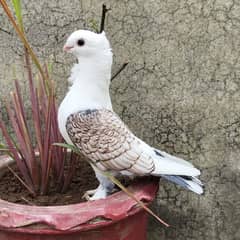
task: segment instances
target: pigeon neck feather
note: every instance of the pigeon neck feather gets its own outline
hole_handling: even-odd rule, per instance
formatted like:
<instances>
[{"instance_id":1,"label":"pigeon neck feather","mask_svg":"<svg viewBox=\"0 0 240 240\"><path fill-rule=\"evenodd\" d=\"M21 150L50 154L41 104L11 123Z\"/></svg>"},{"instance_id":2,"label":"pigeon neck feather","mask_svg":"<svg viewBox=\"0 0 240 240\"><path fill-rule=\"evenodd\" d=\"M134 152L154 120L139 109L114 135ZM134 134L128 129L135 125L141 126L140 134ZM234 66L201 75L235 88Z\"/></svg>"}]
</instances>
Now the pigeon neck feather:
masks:
<instances>
[{"instance_id":1,"label":"pigeon neck feather","mask_svg":"<svg viewBox=\"0 0 240 240\"><path fill-rule=\"evenodd\" d=\"M70 88L71 95L72 95L75 101L79 103L79 107L82 110L96 108L105 108L112 109L111 101L110 96L109 89L111 74L112 57L97 57L95 58L83 58L79 59L79 63L73 66L69 80L72 85Z\"/></svg>"}]
</instances>

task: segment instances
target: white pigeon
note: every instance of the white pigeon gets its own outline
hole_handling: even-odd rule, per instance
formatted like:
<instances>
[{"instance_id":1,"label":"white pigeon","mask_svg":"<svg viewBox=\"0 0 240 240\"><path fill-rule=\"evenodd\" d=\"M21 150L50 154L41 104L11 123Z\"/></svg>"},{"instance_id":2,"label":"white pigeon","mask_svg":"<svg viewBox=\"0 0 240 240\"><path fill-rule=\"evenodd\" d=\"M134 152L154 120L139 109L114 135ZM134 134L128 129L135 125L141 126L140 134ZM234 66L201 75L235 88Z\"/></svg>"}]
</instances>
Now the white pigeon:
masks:
<instances>
[{"instance_id":1,"label":"white pigeon","mask_svg":"<svg viewBox=\"0 0 240 240\"><path fill-rule=\"evenodd\" d=\"M100 34L85 30L79 30L72 33L67 40L64 50L74 55L78 59L78 63L73 66L69 80L71 84L70 88L59 108L58 115L58 120L60 131L66 142L77 146L83 155L89 159L99 181L98 189L87 191L90 200L94 200L104 198L113 191L114 184L107 179L98 169L102 171L109 171L115 176L119 174L130 176L143 176L150 175L164 178L196 193L201 194L203 193L202 183L197 177L201 172L190 163L182 159L173 156L150 146L135 136L118 116L117 114L113 112L109 90L111 74L112 56L111 48L104 32Z\"/></svg>"}]
</instances>

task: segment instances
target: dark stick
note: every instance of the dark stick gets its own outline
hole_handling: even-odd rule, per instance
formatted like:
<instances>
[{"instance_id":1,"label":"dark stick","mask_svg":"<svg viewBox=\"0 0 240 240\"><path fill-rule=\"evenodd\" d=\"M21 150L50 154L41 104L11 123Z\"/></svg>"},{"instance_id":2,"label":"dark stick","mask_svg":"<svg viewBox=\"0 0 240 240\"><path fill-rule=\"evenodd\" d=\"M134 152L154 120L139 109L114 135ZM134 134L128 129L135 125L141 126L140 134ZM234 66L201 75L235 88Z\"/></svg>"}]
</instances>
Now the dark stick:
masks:
<instances>
[{"instance_id":1,"label":"dark stick","mask_svg":"<svg viewBox=\"0 0 240 240\"><path fill-rule=\"evenodd\" d=\"M118 71L112 76L111 81L113 81L125 68L128 64L128 62L127 62L125 63L124 63Z\"/></svg>"},{"instance_id":2,"label":"dark stick","mask_svg":"<svg viewBox=\"0 0 240 240\"><path fill-rule=\"evenodd\" d=\"M102 6L102 12L101 21L99 34L100 33L104 31L105 22L106 14L109 10L111 10L109 7L108 9L104 3ZM111 81L113 81L125 68L128 64L128 62L127 62L125 63L124 63L116 73L112 76Z\"/></svg>"},{"instance_id":3,"label":"dark stick","mask_svg":"<svg viewBox=\"0 0 240 240\"><path fill-rule=\"evenodd\" d=\"M100 33L103 31L104 31L105 20L106 14L110 9L111 8L108 9L104 3L102 6L102 13L101 22L99 34Z\"/></svg>"},{"instance_id":4,"label":"dark stick","mask_svg":"<svg viewBox=\"0 0 240 240\"><path fill-rule=\"evenodd\" d=\"M0 32L1 31L10 35L12 35L11 32L8 31L4 29L0 28Z\"/></svg>"}]
</instances>

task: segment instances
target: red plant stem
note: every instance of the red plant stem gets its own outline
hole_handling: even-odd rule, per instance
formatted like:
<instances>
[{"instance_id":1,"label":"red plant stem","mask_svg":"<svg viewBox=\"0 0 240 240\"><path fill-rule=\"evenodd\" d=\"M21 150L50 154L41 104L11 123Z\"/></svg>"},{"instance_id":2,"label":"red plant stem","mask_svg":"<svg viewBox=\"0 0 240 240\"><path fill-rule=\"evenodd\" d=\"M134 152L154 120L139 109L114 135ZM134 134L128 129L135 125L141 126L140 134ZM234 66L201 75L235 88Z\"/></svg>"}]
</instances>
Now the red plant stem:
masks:
<instances>
[{"instance_id":1,"label":"red plant stem","mask_svg":"<svg viewBox=\"0 0 240 240\"><path fill-rule=\"evenodd\" d=\"M51 136L51 120L52 102L52 97L53 96L49 97L47 112L47 115L45 127L45 132L43 148L43 157L41 162L42 166L42 177L41 190L41 194L44 194L46 190L47 184L47 180L49 175L48 168L49 170L50 159L49 157L51 153L50 152L49 146L51 146L50 138Z\"/></svg>"},{"instance_id":2,"label":"red plant stem","mask_svg":"<svg viewBox=\"0 0 240 240\"><path fill-rule=\"evenodd\" d=\"M76 170L75 165L77 160L78 161L80 157L75 154L76 153L71 152L70 158L70 162L69 165L70 165L66 176L64 180L65 180L64 183L62 190L63 193L66 192L66 191L70 184L72 178L75 173L75 168Z\"/></svg>"},{"instance_id":3,"label":"red plant stem","mask_svg":"<svg viewBox=\"0 0 240 240\"><path fill-rule=\"evenodd\" d=\"M36 94L36 90L34 89L33 82L33 78L31 66L29 56L28 51L25 47L25 57L26 65L28 73L29 86L30 90L31 105L33 120L35 130L36 134L36 138L39 152L41 158L42 152L42 145L43 141L41 131L40 116L39 103L38 98Z\"/></svg>"},{"instance_id":4,"label":"red plant stem","mask_svg":"<svg viewBox=\"0 0 240 240\"><path fill-rule=\"evenodd\" d=\"M21 155L24 156L24 160L27 157L29 157L29 153L27 148L26 146L26 142L24 138L24 132L22 131L23 129L19 126L20 122L20 120L15 116L14 112L11 108L8 102L6 105L8 115L10 119L11 125L12 125L18 141L21 148ZM29 170L30 167L28 162L27 162L25 162Z\"/></svg>"},{"instance_id":5,"label":"red plant stem","mask_svg":"<svg viewBox=\"0 0 240 240\"><path fill-rule=\"evenodd\" d=\"M21 149L17 148L19 150L14 155L15 159L23 174L29 186L31 186L32 189L34 189L34 185L31 176L31 172L29 164L30 163L26 160L29 159L29 153L26 146L26 142L19 126L19 122L15 117L13 111L10 107L9 104L6 104L7 110L11 123L12 126L14 130ZM8 138L8 145L10 144L11 146L11 141L10 143L11 138ZM7 133L6 131L4 132L5 138L7 137ZM15 146L16 148L16 143Z\"/></svg>"},{"instance_id":6,"label":"red plant stem","mask_svg":"<svg viewBox=\"0 0 240 240\"><path fill-rule=\"evenodd\" d=\"M64 181L64 169L65 157L67 154L65 150L61 148L55 148L55 156L53 156L53 160L52 165L53 163L53 168L55 169L55 173L57 173L57 182L61 185ZM63 140L58 128L57 115L57 108L56 103L54 97L53 99L52 120L52 136L51 143L60 142L64 141Z\"/></svg>"},{"instance_id":7,"label":"red plant stem","mask_svg":"<svg viewBox=\"0 0 240 240\"><path fill-rule=\"evenodd\" d=\"M25 116L24 117L24 112L19 111L20 107L21 97L22 96L18 95L20 93L13 93L13 104L15 111L15 112L17 119L18 129L22 134L22 139L19 135L19 140L22 140L22 147L25 147L26 161L28 165L31 175L36 191L38 190L39 186L39 179L37 163L33 145L31 139L29 130L27 124L24 120Z\"/></svg>"},{"instance_id":8,"label":"red plant stem","mask_svg":"<svg viewBox=\"0 0 240 240\"><path fill-rule=\"evenodd\" d=\"M56 179L61 184L60 191L69 184L73 172L74 164L72 164L67 173L67 178L64 179L64 164L67 157L67 151L59 148L53 151L51 147L52 143L64 141L58 130L57 117L57 106L55 100L55 87L49 76L47 65L44 63L44 68L41 66L28 41L25 35L23 27L17 24L7 4L6 0L0 0L0 3L8 17L20 39L23 43L25 47L25 55L26 67L28 75L33 121L35 136L39 153L40 161L37 161L34 145L32 141L29 128L24 110L24 106L18 82L15 82L16 92L12 93L12 107L8 106L8 113L12 127L14 131L19 144L19 146L13 141L8 133L6 126L1 120L0 123L0 127L4 133L5 138L9 148L12 152L11 154L15 159L23 176L26 183L32 192L36 193L39 189L42 194L46 193L50 176L50 172L53 168L56 172ZM40 73L39 88L34 88L33 77L30 59L30 56Z\"/></svg>"},{"instance_id":9,"label":"red plant stem","mask_svg":"<svg viewBox=\"0 0 240 240\"><path fill-rule=\"evenodd\" d=\"M30 177L27 167L25 164L24 160L23 162L23 157L20 151L17 147L16 145L11 138L7 131L7 129L5 125L1 119L0 120L0 127L2 131L4 137L9 148L10 149L14 159L15 159L17 165L23 175L25 180L26 180L27 185L31 188L31 191L34 191L34 189L31 178Z\"/></svg>"},{"instance_id":10,"label":"red plant stem","mask_svg":"<svg viewBox=\"0 0 240 240\"><path fill-rule=\"evenodd\" d=\"M19 111L15 107L15 111L17 114L21 113L23 120L24 125L27 133L26 136L24 133L25 138L27 137L29 145L29 149L28 150L31 155L30 156L32 171L31 176L32 174L33 181L35 185L36 189L38 189L39 183L39 172L37 164L38 164L36 158L34 149L30 136L29 130L27 126L27 123L25 114L23 106L23 103L20 91L20 89L18 81L15 81L16 94L13 94L16 96L15 103L16 101L18 105L21 110ZM36 122L37 123L36 115L33 111L33 115L34 123ZM32 108L37 108L36 103L33 107L33 100L31 101L32 105ZM31 95L35 96L34 95L34 92L31 92L32 89L30 89ZM19 129L23 128L19 126ZM29 71L31 72L31 68ZM31 78L31 76L28 77ZM37 133L36 136L37 138Z\"/></svg>"}]
</instances>

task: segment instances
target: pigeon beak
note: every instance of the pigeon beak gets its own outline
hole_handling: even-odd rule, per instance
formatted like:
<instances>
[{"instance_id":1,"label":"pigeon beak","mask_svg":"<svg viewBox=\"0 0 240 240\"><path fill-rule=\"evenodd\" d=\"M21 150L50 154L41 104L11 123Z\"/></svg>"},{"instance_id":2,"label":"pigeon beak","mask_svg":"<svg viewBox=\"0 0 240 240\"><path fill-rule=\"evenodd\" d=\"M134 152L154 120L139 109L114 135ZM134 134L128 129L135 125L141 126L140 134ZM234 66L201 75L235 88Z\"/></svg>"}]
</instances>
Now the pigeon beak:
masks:
<instances>
[{"instance_id":1,"label":"pigeon beak","mask_svg":"<svg viewBox=\"0 0 240 240\"><path fill-rule=\"evenodd\" d=\"M70 46L64 45L63 49L65 52L69 52L73 47L74 46Z\"/></svg>"}]
</instances>

